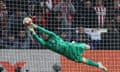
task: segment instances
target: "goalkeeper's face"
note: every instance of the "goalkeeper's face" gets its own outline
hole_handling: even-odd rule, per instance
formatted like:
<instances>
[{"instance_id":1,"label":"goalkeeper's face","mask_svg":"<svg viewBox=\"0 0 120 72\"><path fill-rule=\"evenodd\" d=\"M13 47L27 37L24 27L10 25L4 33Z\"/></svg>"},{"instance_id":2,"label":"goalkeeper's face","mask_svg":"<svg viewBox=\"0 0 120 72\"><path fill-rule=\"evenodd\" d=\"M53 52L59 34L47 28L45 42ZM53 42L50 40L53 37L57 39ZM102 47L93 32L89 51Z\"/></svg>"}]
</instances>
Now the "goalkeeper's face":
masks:
<instances>
[{"instance_id":1,"label":"goalkeeper's face","mask_svg":"<svg viewBox=\"0 0 120 72\"><path fill-rule=\"evenodd\" d=\"M44 40L48 40L49 38L49 36L44 33L42 33L42 37Z\"/></svg>"}]
</instances>

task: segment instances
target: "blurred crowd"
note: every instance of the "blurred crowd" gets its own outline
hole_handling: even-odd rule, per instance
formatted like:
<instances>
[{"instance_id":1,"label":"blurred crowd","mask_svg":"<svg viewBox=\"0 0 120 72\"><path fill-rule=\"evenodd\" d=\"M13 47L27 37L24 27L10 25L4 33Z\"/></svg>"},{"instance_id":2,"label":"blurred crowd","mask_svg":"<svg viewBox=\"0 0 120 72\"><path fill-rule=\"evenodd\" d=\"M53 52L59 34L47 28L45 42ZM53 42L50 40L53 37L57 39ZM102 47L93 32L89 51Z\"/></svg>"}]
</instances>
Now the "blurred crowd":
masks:
<instances>
[{"instance_id":1,"label":"blurred crowd","mask_svg":"<svg viewBox=\"0 0 120 72\"><path fill-rule=\"evenodd\" d=\"M54 32L62 37L65 41L78 42L84 42L90 44L93 49L119 49L120 43L119 33L120 29L120 0L0 0L0 48L3 49L5 48L10 49L40 49L44 48L33 39L30 32L27 29L22 23L23 19L28 16L30 16L34 21L34 23L39 25L49 30ZM104 29L102 28L107 29L107 32L102 33L98 33L97 30L102 29ZM85 32L85 28L89 28L92 29L91 32L87 33ZM96 38L100 36L102 38Z\"/></svg>"}]
</instances>

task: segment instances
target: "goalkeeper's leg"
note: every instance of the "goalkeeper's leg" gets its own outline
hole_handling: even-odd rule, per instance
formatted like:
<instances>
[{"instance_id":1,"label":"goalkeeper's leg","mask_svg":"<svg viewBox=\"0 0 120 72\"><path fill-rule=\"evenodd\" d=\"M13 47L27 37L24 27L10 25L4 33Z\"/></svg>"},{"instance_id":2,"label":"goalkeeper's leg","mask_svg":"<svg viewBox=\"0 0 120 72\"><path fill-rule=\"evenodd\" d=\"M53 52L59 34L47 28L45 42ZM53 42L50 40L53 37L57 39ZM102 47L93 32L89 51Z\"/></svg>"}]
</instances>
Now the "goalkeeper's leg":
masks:
<instances>
[{"instance_id":1,"label":"goalkeeper's leg","mask_svg":"<svg viewBox=\"0 0 120 72\"><path fill-rule=\"evenodd\" d=\"M106 67L100 62L95 62L89 59L87 59L84 57L83 56L81 60L83 60L81 62L88 65L96 67L104 71L105 72L107 72L108 71Z\"/></svg>"},{"instance_id":2,"label":"goalkeeper's leg","mask_svg":"<svg viewBox=\"0 0 120 72\"><path fill-rule=\"evenodd\" d=\"M79 55L77 59L78 62L81 62L88 65L96 67L101 69L105 72L107 72L107 68L106 67L105 68L103 64L99 62L95 62L80 55ZM84 51L85 50L90 50L90 46L86 44L82 44L84 45L80 44L82 45L80 46L84 48L83 53ZM80 50L81 50L81 49L80 48Z\"/></svg>"}]
</instances>

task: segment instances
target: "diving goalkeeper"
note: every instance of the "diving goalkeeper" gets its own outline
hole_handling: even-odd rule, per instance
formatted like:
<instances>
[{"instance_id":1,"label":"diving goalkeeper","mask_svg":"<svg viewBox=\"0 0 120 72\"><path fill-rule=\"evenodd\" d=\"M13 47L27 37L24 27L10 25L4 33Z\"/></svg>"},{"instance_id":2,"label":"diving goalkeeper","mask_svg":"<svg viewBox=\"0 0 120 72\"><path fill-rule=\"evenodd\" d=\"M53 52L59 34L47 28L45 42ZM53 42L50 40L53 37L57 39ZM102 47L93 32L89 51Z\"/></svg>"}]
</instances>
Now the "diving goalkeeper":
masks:
<instances>
[{"instance_id":1,"label":"diving goalkeeper","mask_svg":"<svg viewBox=\"0 0 120 72\"><path fill-rule=\"evenodd\" d=\"M83 63L88 65L96 67L104 71L105 72L107 72L107 68L105 67L104 66L101 62L95 62L82 56L82 55L85 50L89 50L90 48L90 46L84 43L73 43L65 41L57 35L56 34L52 32L47 30L44 28L40 26L38 26L34 24L33 23L31 18L28 17L24 18L23 23L24 25L25 23L25 27L26 25L28 29L32 32L33 38L37 41L43 46L44 46L53 51L66 57L71 60L79 63ZM44 36L40 37L38 35L34 30L34 29L38 30L44 34L42 35Z\"/></svg>"}]
</instances>

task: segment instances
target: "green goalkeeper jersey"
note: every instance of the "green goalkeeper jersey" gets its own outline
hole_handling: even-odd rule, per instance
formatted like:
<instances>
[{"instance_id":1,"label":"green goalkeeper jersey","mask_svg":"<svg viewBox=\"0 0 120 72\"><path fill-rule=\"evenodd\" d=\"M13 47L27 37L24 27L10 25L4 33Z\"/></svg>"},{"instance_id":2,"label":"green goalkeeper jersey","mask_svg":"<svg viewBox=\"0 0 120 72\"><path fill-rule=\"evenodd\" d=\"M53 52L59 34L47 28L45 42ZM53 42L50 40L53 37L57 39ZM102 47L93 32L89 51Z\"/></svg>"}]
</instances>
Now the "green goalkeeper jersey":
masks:
<instances>
[{"instance_id":1,"label":"green goalkeeper jersey","mask_svg":"<svg viewBox=\"0 0 120 72\"><path fill-rule=\"evenodd\" d=\"M36 29L48 35L49 35L49 39L48 40L44 40L36 34L33 35L34 39L36 40L42 45L55 52L63 55L67 57L68 58L73 60L77 58L78 55L79 57L81 53L82 54L84 51L86 47L86 44L82 43L73 43L65 41L57 35L54 33L43 28L39 26L37 26Z\"/></svg>"}]
</instances>

